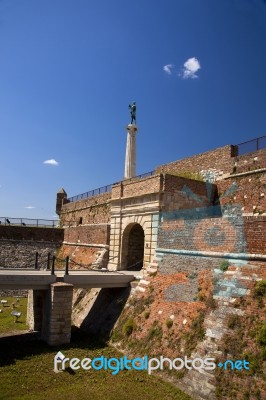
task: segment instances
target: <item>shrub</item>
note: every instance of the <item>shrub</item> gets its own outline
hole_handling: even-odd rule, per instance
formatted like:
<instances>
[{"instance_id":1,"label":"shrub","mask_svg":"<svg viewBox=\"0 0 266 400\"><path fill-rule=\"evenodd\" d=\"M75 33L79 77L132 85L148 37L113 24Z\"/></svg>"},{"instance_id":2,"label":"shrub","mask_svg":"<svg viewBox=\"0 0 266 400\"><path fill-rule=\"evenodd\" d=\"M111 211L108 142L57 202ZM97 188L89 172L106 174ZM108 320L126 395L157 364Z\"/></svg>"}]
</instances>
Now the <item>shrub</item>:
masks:
<instances>
[{"instance_id":1,"label":"shrub","mask_svg":"<svg viewBox=\"0 0 266 400\"><path fill-rule=\"evenodd\" d=\"M257 282L256 283L254 290L254 297L257 298L262 297L266 295L266 280L262 280Z\"/></svg>"},{"instance_id":2,"label":"shrub","mask_svg":"<svg viewBox=\"0 0 266 400\"><path fill-rule=\"evenodd\" d=\"M216 309L217 305L217 304L214 298L213 299L213 295L210 295L206 300L206 305L209 309L213 310Z\"/></svg>"},{"instance_id":3,"label":"shrub","mask_svg":"<svg viewBox=\"0 0 266 400\"><path fill-rule=\"evenodd\" d=\"M171 319L167 319L166 321L166 325L169 330L173 325L173 320Z\"/></svg>"},{"instance_id":4,"label":"shrub","mask_svg":"<svg viewBox=\"0 0 266 400\"><path fill-rule=\"evenodd\" d=\"M120 332L116 329L115 328L112 334L111 340L114 342L120 341L122 338L122 336Z\"/></svg>"},{"instance_id":5,"label":"shrub","mask_svg":"<svg viewBox=\"0 0 266 400\"><path fill-rule=\"evenodd\" d=\"M192 351L193 351L198 343L199 342L203 340L205 336L205 330L203 326L204 320L204 312L200 311L196 318L192 321L191 327L189 332L184 333L185 345L185 352L186 350L188 356L190 356Z\"/></svg>"},{"instance_id":6,"label":"shrub","mask_svg":"<svg viewBox=\"0 0 266 400\"><path fill-rule=\"evenodd\" d=\"M205 294L200 292L198 295L198 300L203 302L204 301L206 300L206 295Z\"/></svg>"},{"instance_id":7,"label":"shrub","mask_svg":"<svg viewBox=\"0 0 266 400\"><path fill-rule=\"evenodd\" d=\"M229 266L229 262L225 260L220 264L220 270L225 271L227 271Z\"/></svg>"},{"instance_id":8,"label":"shrub","mask_svg":"<svg viewBox=\"0 0 266 400\"><path fill-rule=\"evenodd\" d=\"M125 323L123 326L122 330L124 335L129 336L130 336L133 331L135 326L133 318L129 318Z\"/></svg>"},{"instance_id":9,"label":"shrub","mask_svg":"<svg viewBox=\"0 0 266 400\"><path fill-rule=\"evenodd\" d=\"M148 319L150 315L150 311L145 311L144 314L143 314L145 319Z\"/></svg>"},{"instance_id":10,"label":"shrub","mask_svg":"<svg viewBox=\"0 0 266 400\"><path fill-rule=\"evenodd\" d=\"M259 328L257 338L257 342L262 346L266 346L266 323L262 323L264 324Z\"/></svg>"},{"instance_id":11,"label":"shrub","mask_svg":"<svg viewBox=\"0 0 266 400\"><path fill-rule=\"evenodd\" d=\"M239 316L237 315L230 315L228 319L228 321L227 325L229 329L233 329L237 328L240 324L241 321Z\"/></svg>"},{"instance_id":12,"label":"shrub","mask_svg":"<svg viewBox=\"0 0 266 400\"><path fill-rule=\"evenodd\" d=\"M155 322L151 328L149 329L148 333L147 338L149 341L156 338L160 339L162 336L162 328Z\"/></svg>"}]
</instances>

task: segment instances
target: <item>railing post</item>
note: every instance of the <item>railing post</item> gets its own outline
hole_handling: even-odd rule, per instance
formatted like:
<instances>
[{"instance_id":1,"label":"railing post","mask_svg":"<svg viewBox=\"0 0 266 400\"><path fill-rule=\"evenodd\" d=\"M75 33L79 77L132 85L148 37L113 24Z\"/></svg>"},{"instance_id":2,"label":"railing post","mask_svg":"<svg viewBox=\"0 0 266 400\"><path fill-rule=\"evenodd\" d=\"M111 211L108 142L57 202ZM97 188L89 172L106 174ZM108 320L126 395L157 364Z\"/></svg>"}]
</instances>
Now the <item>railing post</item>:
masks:
<instances>
[{"instance_id":1,"label":"railing post","mask_svg":"<svg viewBox=\"0 0 266 400\"><path fill-rule=\"evenodd\" d=\"M49 271L50 267L50 251L48 254L47 264L47 268Z\"/></svg>"},{"instance_id":2,"label":"railing post","mask_svg":"<svg viewBox=\"0 0 266 400\"><path fill-rule=\"evenodd\" d=\"M36 252L35 257L35 269L38 269L38 252Z\"/></svg>"},{"instance_id":3,"label":"railing post","mask_svg":"<svg viewBox=\"0 0 266 400\"><path fill-rule=\"evenodd\" d=\"M54 275L55 271L55 261L56 257L54 255L52 259L52 264L51 275Z\"/></svg>"},{"instance_id":4,"label":"railing post","mask_svg":"<svg viewBox=\"0 0 266 400\"><path fill-rule=\"evenodd\" d=\"M69 275L69 256L67 256L65 262L66 260L65 271L65 275Z\"/></svg>"}]
</instances>

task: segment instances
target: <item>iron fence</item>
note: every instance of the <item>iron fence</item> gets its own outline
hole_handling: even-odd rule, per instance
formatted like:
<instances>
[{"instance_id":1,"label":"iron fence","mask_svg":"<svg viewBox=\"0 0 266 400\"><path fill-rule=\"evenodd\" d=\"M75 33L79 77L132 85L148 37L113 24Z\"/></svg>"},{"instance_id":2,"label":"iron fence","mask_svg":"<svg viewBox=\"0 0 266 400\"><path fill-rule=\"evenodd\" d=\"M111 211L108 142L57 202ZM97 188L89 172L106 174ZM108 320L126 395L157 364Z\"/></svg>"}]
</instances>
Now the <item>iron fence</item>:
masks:
<instances>
[{"instance_id":1,"label":"iron fence","mask_svg":"<svg viewBox=\"0 0 266 400\"><path fill-rule=\"evenodd\" d=\"M124 181L120 181L113 183L84 193L68 198L68 202L73 202L95 196L101 194L109 192L111 192L113 184L114 185L120 183ZM151 176L155 174L155 170L149 172L142 174L141 174L132 178L127 179L127 180L138 179Z\"/></svg>"},{"instance_id":2,"label":"iron fence","mask_svg":"<svg viewBox=\"0 0 266 400\"><path fill-rule=\"evenodd\" d=\"M11 226L22 226L43 227L49 227L54 228L59 226L59 220L53 220L37 219L21 218L1 217L0 218L0 225Z\"/></svg>"},{"instance_id":3,"label":"iron fence","mask_svg":"<svg viewBox=\"0 0 266 400\"><path fill-rule=\"evenodd\" d=\"M68 202L73 202L91 197L104 193L110 192L112 188L112 184L111 184L109 185L108 185L95 189L92 190L75 196L68 198Z\"/></svg>"},{"instance_id":4,"label":"iron fence","mask_svg":"<svg viewBox=\"0 0 266 400\"><path fill-rule=\"evenodd\" d=\"M237 145L238 149L238 155L242 155L247 153L252 152L266 148L266 135L244 142L243 142Z\"/></svg>"},{"instance_id":5,"label":"iron fence","mask_svg":"<svg viewBox=\"0 0 266 400\"><path fill-rule=\"evenodd\" d=\"M127 179L125 179L130 181L131 180L139 179L147 177L152 176L154 175L156 171L154 170L152 171L138 175L134 177Z\"/></svg>"}]
</instances>

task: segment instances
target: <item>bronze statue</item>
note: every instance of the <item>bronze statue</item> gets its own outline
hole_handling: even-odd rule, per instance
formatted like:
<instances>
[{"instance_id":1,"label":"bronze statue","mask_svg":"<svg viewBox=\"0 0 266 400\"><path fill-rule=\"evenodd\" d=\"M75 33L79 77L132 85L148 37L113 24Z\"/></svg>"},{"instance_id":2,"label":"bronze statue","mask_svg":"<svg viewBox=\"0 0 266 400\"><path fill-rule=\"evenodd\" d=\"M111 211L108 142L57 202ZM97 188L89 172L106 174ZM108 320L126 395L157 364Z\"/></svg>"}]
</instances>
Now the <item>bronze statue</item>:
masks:
<instances>
[{"instance_id":1,"label":"bronze statue","mask_svg":"<svg viewBox=\"0 0 266 400\"><path fill-rule=\"evenodd\" d=\"M133 120L134 121L136 125L136 102L133 102L131 105L130 103L128 108L130 109L131 119L131 124L133 124Z\"/></svg>"}]
</instances>

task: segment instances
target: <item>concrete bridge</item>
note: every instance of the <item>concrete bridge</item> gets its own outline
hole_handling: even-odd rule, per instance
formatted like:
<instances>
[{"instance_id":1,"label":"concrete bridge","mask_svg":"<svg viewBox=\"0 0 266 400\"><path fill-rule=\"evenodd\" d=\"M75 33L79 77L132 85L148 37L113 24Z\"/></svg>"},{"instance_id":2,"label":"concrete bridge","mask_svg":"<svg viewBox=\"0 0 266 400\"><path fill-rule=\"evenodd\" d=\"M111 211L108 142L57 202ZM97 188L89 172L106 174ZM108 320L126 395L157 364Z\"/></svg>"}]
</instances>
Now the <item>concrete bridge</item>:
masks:
<instances>
[{"instance_id":1,"label":"concrete bridge","mask_svg":"<svg viewBox=\"0 0 266 400\"><path fill-rule=\"evenodd\" d=\"M47 270L9 269L5 268L0 271L0 289L30 289L28 299L28 311L27 320L31 329L36 330L41 332L41 338L50 345L60 345L70 342L71 334L71 322L73 289L76 288L110 288L127 287L135 278L134 273L129 271L119 272L84 270L74 270L69 273L64 270L49 271Z\"/></svg>"}]
</instances>

